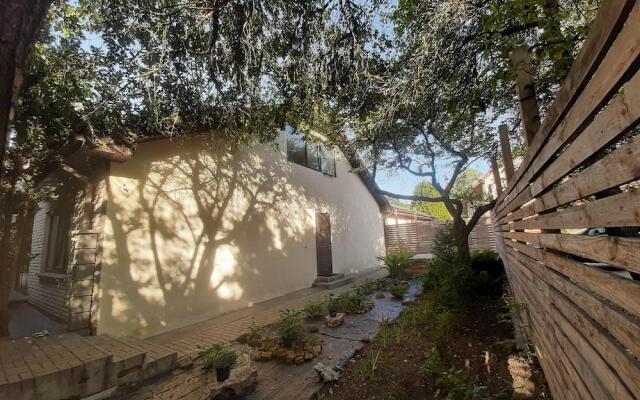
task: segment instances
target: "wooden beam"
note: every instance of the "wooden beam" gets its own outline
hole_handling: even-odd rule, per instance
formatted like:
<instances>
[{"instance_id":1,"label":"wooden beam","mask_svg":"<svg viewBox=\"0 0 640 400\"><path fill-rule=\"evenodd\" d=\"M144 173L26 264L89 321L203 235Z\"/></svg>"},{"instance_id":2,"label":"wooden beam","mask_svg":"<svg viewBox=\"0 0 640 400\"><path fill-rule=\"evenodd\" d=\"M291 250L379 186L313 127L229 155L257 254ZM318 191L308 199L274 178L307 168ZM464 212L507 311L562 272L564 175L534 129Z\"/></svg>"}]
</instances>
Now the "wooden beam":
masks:
<instances>
[{"instance_id":1,"label":"wooden beam","mask_svg":"<svg viewBox=\"0 0 640 400\"><path fill-rule=\"evenodd\" d=\"M498 164L497 165L497 160L495 156L491 156L491 161L492 173L493 175L496 188L497 196L500 196L502 193L502 184L500 176Z\"/></svg>"},{"instance_id":2,"label":"wooden beam","mask_svg":"<svg viewBox=\"0 0 640 400\"><path fill-rule=\"evenodd\" d=\"M76 169L72 167L67 164L62 163L61 165L61 169L68 174L86 184L87 183L89 182L89 178L86 176L77 171Z\"/></svg>"},{"instance_id":3,"label":"wooden beam","mask_svg":"<svg viewBox=\"0 0 640 400\"><path fill-rule=\"evenodd\" d=\"M518 47L511 52L511 63L516 75L516 90L518 95L520 112L527 148L529 148L533 140L541 125L538 105L535 88L533 80L533 67L526 47Z\"/></svg>"},{"instance_id":4,"label":"wooden beam","mask_svg":"<svg viewBox=\"0 0 640 400\"><path fill-rule=\"evenodd\" d=\"M502 153L507 183L510 181L514 174L514 167L512 153L509 139L508 134L507 125L499 125L499 134Z\"/></svg>"},{"instance_id":5,"label":"wooden beam","mask_svg":"<svg viewBox=\"0 0 640 400\"><path fill-rule=\"evenodd\" d=\"M524 218L543 211L551 209L594 194L610 188L625 184L640 177L640 136L637 136L630 141L621 146L603 158L569 179L554 187L543 195L528 204L522 205L525 200L515 199L514 203L520 206L517 210L507 216L500 218L496 218L500 224ZM537 180L530 186L535 189ZM562 156L555 161L563 162Z\"/></svg>"}]
</instances>

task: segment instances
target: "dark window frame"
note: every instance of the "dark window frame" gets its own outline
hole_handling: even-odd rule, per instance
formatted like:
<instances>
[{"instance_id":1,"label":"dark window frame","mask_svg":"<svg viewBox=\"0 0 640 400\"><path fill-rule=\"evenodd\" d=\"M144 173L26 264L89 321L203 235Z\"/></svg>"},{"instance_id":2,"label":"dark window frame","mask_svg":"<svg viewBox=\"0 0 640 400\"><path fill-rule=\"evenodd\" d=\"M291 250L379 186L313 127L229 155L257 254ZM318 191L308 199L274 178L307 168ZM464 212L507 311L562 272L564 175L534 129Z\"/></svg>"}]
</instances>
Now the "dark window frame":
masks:
<instances>
[{"instance_id":1,"label":"dark window frame","mask_svg":"<svg viewBox=\"0 0 640 400\"><path fill-rule=\"evenodd\" d=\"M335 154L332 148L322 143L312 142L311 143L304 139L304 135L290 128L285 129L286 148L287 160L294 163L322 173L322 174L333 177L337 177L336 164L336 159ZM290 140L295 140L298 139L302 139L302 143L304 143L304 163L301 162L294 157L294 153L290 153ZM315 165L311 164L309 150L311 144L315 152ZM327 152L331 155L330 159L327 157L323 157L323 153ZM329 166L326 168L323 166Z\"/></svg>"},{"instance_id":2,"label":"dark window frame","mask_svg":"<svg viewBox=\"0 0 640 400\"><path fill-rule=\"evenodd\" d=\"M43 271L49 273L59 273L64 274L68 273L71 242L70 243L73 212L73 207L69 205L60 205L58 204L47 212L46 236L44 254L44 260Z\"/></svg>"}]
</instances>

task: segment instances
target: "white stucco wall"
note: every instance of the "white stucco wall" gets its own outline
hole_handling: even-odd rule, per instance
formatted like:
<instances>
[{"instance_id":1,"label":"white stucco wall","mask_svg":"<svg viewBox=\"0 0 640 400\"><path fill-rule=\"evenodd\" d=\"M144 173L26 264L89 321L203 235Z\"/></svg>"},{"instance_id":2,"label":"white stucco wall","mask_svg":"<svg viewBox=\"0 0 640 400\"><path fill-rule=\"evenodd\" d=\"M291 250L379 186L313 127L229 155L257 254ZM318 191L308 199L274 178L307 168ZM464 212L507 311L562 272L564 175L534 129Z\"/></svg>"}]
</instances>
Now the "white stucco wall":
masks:
<instances>
[{"instance_id":1,"label":"white stucco wall","mask_svg":"<svg viewBox=\"0 0 640 400\"><path fill-rule=\"evenodd\" d=\"M334 272L353 272L379 266L376 256L384 253L383 220L375 201L341 154L336 157L337 177L326 176L314 170L288 162L284 152L285 140L283 135L277 145L264 145L232 151L221 143L202 139L160 140L138 144L134 159L121 164L113 162L106 187L107 204L100 283L96 315L98 333L148 335L179 324L195 316L213 316L310 286L316 277L315 210L331 213L333 262Z\"/></svg>"}]
</instances>

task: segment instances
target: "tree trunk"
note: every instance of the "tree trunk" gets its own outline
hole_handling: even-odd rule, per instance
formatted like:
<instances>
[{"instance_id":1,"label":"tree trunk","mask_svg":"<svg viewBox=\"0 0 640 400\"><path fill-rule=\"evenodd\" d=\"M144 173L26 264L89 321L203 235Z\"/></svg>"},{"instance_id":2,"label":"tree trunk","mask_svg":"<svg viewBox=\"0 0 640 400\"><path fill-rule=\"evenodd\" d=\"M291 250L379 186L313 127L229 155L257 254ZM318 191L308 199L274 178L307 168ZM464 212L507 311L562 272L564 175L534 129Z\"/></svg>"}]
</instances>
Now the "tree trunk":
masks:
<instances>
[{"instance_id":1,"label":"tree trunk","mask_svg":"<svg viewBox=\"0 0 640 400\"><path fill-rule=\"evenodd\" d=\"M9 123L12 115L12 109L23 82L32 53L37 34L44 20L52 0L3 0L0 7L0 182L4 187L5 169L5 161L8 148ZM0 209L4 216L2 223L4 234L1 239L0 260L0 336L7 336L9 316L8 304L9 294L15 281L14 264L3 255L7 254L10 241L9 234L11 230L13 209L11 204L12 192L3 197L3 204L0 204ZM13 192L13 185L9 191Z\"/></svg>"},{"instance_id":2,"label":"tree trunk","mask_svg":"<svg viewBox=\"0 0 640 400\"><path fill-rule=\"evenodd\" d=\"M469 236L466 225L462 217L454 218L453 229L454 233L459 262L463 264L470 264L470 257Z\"/></svg>"},{"instance_id":3,"label":"tree trunk","mask_svg":"<svg viewBox=\"0 0 640 400\"><path fill-rule=\"evenodd\" d=\"M13 191L2 195L3 203L1 220L2 222L2 228L0 232L0 325L0 337L9 335L8 329L9 317L9 297L15 281L15 273L13 269L13 264L9 259L9 248L11 243L12 229L14 224L12 220L13 198Z\"/></svg>"},{"instance_id":4,"label":"tree trunk","mask_svg":"<svg viewBox=\"0 0 640 400\"><path fill-rule=\"evenodd\" d=\"M4 163L7 146L10 119L12 107L21 88L31 56L36 38L52 0L3 0L0 10L0 167L0 180L4 175Z\"/></svg>"}]
</instances>

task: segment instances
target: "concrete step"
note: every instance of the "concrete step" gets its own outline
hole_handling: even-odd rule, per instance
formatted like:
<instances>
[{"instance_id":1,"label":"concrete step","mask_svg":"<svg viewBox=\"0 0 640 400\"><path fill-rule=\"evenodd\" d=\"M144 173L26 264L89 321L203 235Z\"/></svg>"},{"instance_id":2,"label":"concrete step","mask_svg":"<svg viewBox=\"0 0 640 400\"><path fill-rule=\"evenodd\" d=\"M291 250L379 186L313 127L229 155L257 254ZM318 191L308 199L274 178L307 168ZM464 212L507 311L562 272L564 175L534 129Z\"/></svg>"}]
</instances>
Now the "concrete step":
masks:
<instances>
[{"instance_id":1,"label":"concrete step","mask_svg":"<svg viewBox=\"0 0 640 400\"><path fill-rule=\"evenodd\" d=\"M135 337L122 337L117 339L137 349L145 352L146 356L143 364L142 373L142 379L148 379L174 369L177 359L177 352L155 343Z\"/></svg>"},{"instance_id":2,"label":"concrete step","mask_svg":"<svg viewBox=\"0 0 640 400\"><path fill-rule=\"evenodd\" d=\"M342 274L335 274L337 275L341 275L340 277L333 279L324 279L327 278L332 278L334 277L318 277L312 286L330 290L339 287L351 284L355 281L353 276L345 276ZM320 280L320 278L324 278Z\"/></svg>"},{"instance_id":3,"label":"concrete step","mask_svg":"<svg viewBox=\"0 0 640 400\"><path fill-rule=\"evenodd\" d=\"M25 338L0 342L0 398L53 400L82 397L104 390L106 375L105 371L109 371L113 356L91 345L80 336L75 334L61 334L38 338Z\"/></svg>"},{"instance_id":4,"label":"concrete step","mask_svg":"<svg viewBox=\"0 0 640 400\"><path fill-rule=\"evenodd\" d=\"M342 273L337 273L329 276L318 276L315 281L315 282L322 283L327 283L336 281L340 280L344 278L344 274Z\"/></svg>"},{"instance_id":5,"label":"concrete step","mask_svg":"<svg viewBox=\"0 0 640 400\"><path fill-rule=\"evenodd\" d=\"M143 366L146 355L145 351L126 342L107 335L94 336L84 337L86 341L106 352L113 355L112 368L109 387L119 385L135 382L143 379Z\"/></svg>"}]
</instances>

